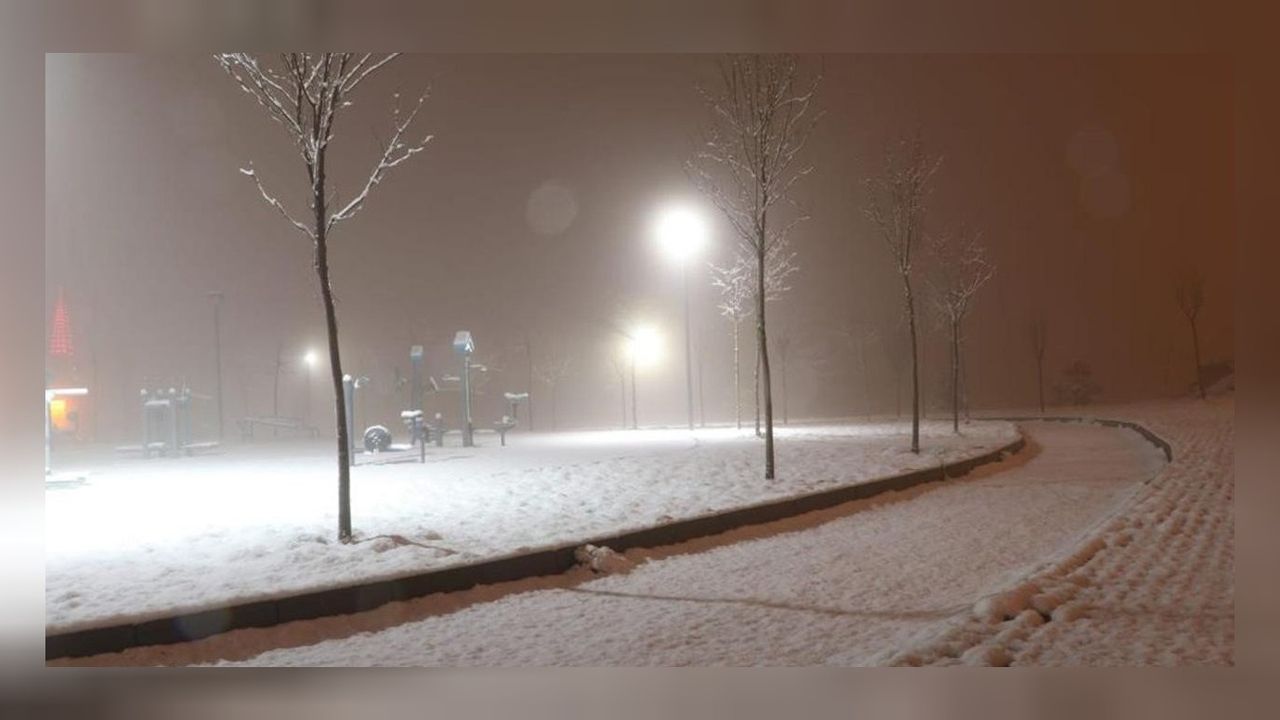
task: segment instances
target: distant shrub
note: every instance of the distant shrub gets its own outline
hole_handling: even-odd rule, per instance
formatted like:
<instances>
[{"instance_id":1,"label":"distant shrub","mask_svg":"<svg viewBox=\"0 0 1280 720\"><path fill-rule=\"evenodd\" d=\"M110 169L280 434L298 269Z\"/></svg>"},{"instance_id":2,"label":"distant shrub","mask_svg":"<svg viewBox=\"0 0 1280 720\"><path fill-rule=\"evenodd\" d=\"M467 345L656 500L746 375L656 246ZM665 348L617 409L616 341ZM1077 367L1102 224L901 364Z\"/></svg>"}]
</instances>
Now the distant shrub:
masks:
<instances>
[{"instance_id":1,"label":"distant shrub","mask_svg":"<svg viewBox=\"0 0 1280 720\"><path fill-rule=\"evenodd\" d=\"M1059 404L1074 405L1089 405L1101 391L1101 387L1093 380L1091 366L1084 361L1076 360L1063 370L1062 378L1054 387L1057 398Z\"/></svg>"}]
</instances>

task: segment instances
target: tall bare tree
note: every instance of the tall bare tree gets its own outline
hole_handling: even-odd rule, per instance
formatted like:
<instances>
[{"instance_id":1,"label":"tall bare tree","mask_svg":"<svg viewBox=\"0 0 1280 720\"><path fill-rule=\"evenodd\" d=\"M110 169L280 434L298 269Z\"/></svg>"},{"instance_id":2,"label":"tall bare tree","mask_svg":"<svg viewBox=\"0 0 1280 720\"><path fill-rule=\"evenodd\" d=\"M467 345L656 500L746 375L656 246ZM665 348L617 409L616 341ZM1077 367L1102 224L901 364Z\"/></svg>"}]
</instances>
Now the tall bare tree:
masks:
<instances>
[{"instance_id":1,"label":"tall bare tree","mask_svg":"<svg viewBox=\"0 0 1280 720\"><path fill-rule=\"evenodd\" d=\"M229 76L266 111L269 117L284 129L302 158L309 182L309 216L302 221L265 188L252 164L240 171L253 180L262 198L313 243L314 262L325 314L337 430L339 517L338 538L345 542L352 538L350 502L350 461L337 322L330 276L328 239L335 226L355 216L363 207L372 190L384 179L386 173L424 149L431 136L409 139L410 130L427 96L421 94L409 110L402 113L397 92L388 135L375 164L351 198L339 198L329 181L328 152L340 116L352 103L351 96L365 79L388 65L398 54L288 53L267 61L250 54L217 54L216 59Z\"/></svg>"},{"instance_id":2,"label":"tall bare tree","mask_svg":"<svg viewBox=\"0 0 1280 720\"><path fill-rule=\"evenodd\" d=\"M1204 275L1196 269L1185 274L1175 285L1175 299L1180 310L1189 325L1192 337L1195 368L1195 376L1198 390L1201 400L1206 398L1198 335L1198 317L1204 305Z\"/></svg>"},{"instance_id":3,"label":"tall bare tree","mask_svg":"<svg viewBox=\"0 0 1280 720\"><path fill-rule=\"evenodd\" d=\"M820 115L814 101L819 80L801 81L797 58L792 55L738 55L721 58L718 88L701 90L711 115L702 144L688 164L689 173L701 191L723 212L737 236L739 253L755 260L755 313L765 419L765 479L775 477L772 398L766 322L766 274L770 254L785 243L790 230L805 217L799 215L786 224L777 223L778 203L791 203L790 193L797 181L813 169L798 159Z\"/></svg>"},{"instance_id":4,"label":"tall bare tree","mask_svg":"<svg viewBox=\"0 0 1280 720\"><path fill-rule=\"evenodd\" d=\"M929 248L936 263L930 282L935 308L949 332L950 356L950 382L953 431L959 433L963 331L963 325L978 292L994 274L995 266L987 260L980 232L962 231L955 234L945 233L932 237Z\"/></svg>"},{"instance_id":5,"label":"tall bare tree","mask_svg":"<svg viewBox=\"0 0 1280 720\"><path fill-rule=\"evenodd\" d=\"M1030 336L1032 348L1036 363L1037 383L1039 408L1041 415L1045 413L1044 388L1044 360L1047 347L1047 323L1042 314L1034 316L1030 324Z\"/></svg>"},{"instance_id":6,"label":"tall bare tree","mask_svg":"<svg viewBox=\"0 0 1280 720\"><path fill-rule=\"evenodd\" d=\"M941 162L941 158L934 159L925 153L919 135L900 142L887 152L882 174L866 181L869 198L866 214L888 247L903 285L903 300L910 342L912 377L912 425L911 452L919 453L920 396L919 353L915 299L912 283L912 252L922 237L925 212L925 202L930 191L930 182Z\"/></svg>"}]
</instances>

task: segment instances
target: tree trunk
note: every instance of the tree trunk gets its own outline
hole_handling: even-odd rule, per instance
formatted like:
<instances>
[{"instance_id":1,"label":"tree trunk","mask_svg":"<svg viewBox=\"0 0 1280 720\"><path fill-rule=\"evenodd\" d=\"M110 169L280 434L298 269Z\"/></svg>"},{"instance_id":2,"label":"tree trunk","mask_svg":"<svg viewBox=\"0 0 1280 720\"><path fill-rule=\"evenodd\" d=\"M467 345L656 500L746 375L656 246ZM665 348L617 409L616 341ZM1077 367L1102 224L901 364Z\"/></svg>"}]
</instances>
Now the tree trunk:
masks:
<instances>
[{"instance_id":1,"label":"tree trunk","mask_svg":"<svg viewBox=\"0 0 1280 720\"><path fill-rule=\"evenodd\" d=\"M1203 381L1203 375L1201 370L1200 353L1198 338L1198 330L1195 318L1194 317L1189 320L1191 327L1196 375L1195 375L1200 397L1203 401L1207 396Z\"/></svg>"},{"instance_id":2,"label":"tree trunk","mask_svg":"<svg viewBox=\"0 0 1280 720\"><path fill-rule=\"evenodd\" d=\"M911 452L919 454L920 401L918 355L916 321L914 310L913 297L909 275L903 275L906 298L912 361L912 427Z\"/></svg>"},{"instance_id":3,"label":"tree trunk","mask_svg":"<svg viewBox=\"0 0 1280 720\"><path fill-rule=\"evenodd\" d=\"M952 320L952 351L951 364L953 432L959 434L958 422L959 418L960 394L960 361L959 338L959 324L957 320Z\"/></svg>"},{"instance_id":4,"label":"tree trunk","mask_svg":"<svg viewBox=\"0 0 1280 720\"><path fill-rule=\"evenodd\" d=\"M766 321L766 302L764 277L765 269L765 235L763 230L757 240L757 325L759 366L764 401L765 453L765 479L772 481L775 477L774 438L770 367L767 346Z\"/></svg>"},{"instance_id":5,"label":"tree trunk","mask_svg":"<svg viewBox=\"0 0 1280 720\"><path fill-rule=\"evenodd\" d=\"M345 395L342 384L343 374L340 357L337 320L330 278L327 251L325 172L325 157L322 150L318 156L313 185L313 199L315 223L315 265L319 281L325 313L331 377L335 401L338 459L338 537L341 542L350 542L352 535L350 496L350 461L348 435L346 423Z\"/></svg>"},{"instance_id":6,"label":"tree trunk","mask_svg":"<svg viewBox=\"0 0 1280 720\"><path fill-rule=\"evenodd\" d=\"M784 425L789 425L789 419L788 406L789 396L787 388L787 364L785 354L779 358L780 362L781 383L782 407L783 421Z\"/></svg>"},{"instance_id":7,"label":"tree trunk","mask_svg":"<svg viewBox=\"0 0 1280 720\"><path fill-rule=\"evenodd\" d=\"M740 431L742 426L741 411L741 384L740 361L740 319L735 317L733 327L733 373L735 393L734 404L736 429Z\"/></svg>"},{"instance_id":8,"label":"tree trunk","mask_svg":"<svg viewBox=\"0 0 1280 720\"><path fill-rule=\"evenodd\" d=\"M755 420L755 433L757 437L762 437L761 423L761 353L759 344L759 320L757 320L757 352L755 358L755 364L753 374L754 385L753 398L753 405Z\"/></svg>"},{"instance_id":9,"label":"tree trunk","mask_svg":"<svg viewBox=\"0 0 1280 720\"><path fill-rule=\"evenodd\" d=\"M1037 357L1037 373L1038 395L1040 414L1044 416L1045 408L1043 386L1043 356L1041 355Z\"/></svg>"}]
</instances>

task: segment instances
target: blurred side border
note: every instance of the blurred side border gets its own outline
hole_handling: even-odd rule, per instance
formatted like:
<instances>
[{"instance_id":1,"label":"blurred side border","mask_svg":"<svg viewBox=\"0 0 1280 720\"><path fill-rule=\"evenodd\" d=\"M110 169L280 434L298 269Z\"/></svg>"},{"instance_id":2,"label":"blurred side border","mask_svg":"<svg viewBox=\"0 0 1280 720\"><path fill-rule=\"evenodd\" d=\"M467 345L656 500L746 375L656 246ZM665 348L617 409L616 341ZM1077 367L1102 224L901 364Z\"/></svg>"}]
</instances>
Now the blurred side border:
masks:
<instances>
[{"instance_id":1,"label":"blurred side border","mask_svg":"<svg viewBox=\"0 0 1280 720\"><path fill-rule=\"evenodd\" d=\"M351 717L377 712L459 711L530 718L726 714L763 718L789 714L847 716L851 706L900 714L970 717L1243 716L1279 706L1274 678L1280 659L1280 579L1272 572L1280 491L1273 478L1280 463L1280 321L1276 314L1277 227L1280 105L1274 32L1280 13L1275 3L1192 0L973 2L865 0L858 2L705 0L701 2L568 0L455 2L252 0L48 0L0 0L0 237L0 419L4 598L0 709L5 717L167 717L202 708L206 717ZM36 413L42 369L43 267L43 53L294 49L301 45L443 52L711 52L734 51L864 52L1223 53L1233 58L1236 130L1238 399L1237 668L1229 670L1043 670L1027 672L930 671L894 676L887 671L511 671L317 675L263 671L158 677L154 671L96 672L42 669L43 566L41 546L43 503Z\"/></svg>"}]
</instances>

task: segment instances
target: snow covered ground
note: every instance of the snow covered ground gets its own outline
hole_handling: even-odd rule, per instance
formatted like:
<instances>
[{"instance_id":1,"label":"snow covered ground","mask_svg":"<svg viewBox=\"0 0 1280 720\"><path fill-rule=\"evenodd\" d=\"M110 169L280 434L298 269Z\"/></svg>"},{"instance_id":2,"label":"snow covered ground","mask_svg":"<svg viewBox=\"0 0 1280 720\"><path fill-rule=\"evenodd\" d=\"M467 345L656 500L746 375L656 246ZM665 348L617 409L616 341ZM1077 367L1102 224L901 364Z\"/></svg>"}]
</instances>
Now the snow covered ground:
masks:
<instances>
[{"instance_id":1,"label":"snow covered ground","mask_svg":"<svg viewBox=\"0 0 1280 720\"><path fill-rule=\"evenodd\" d=\"M353 517L359 543L336 544L336 476L331 443L290 442L230 447L223 453L190 458L141 460L104 453L61 453L54 458L58 471L72 475L88 470L87 482L51 486L46 493L46 630L51 633L131 621L397 575L541 547L557 545L794 494L845 485L976 455L1015 439L1017 430L1005 422L973 423L957 439L944 421L924 424L921 456L906 452L908 427L899 422L784 427L779 432L777 481L761 479L761 445L750 433L724 429L573 433L511 436L505 449L486 437L487 447L429 449L426 463L371 465L353 469Z\"/></svg>"},{"instance_id":2,"label":"snow covered ground","mask_svg":"<svg viewBox=\"0 0 1280 720\"><path fill-rule=\"evenodd\" d=\"M368 613L232 632L183 645L133 649L121 654L77 660L67 664L148 664L241 663L255 665L640 665L871 664L891 661L897 650L939 633L966 617L983 597L1019 584L1049 558L1088 542L1100 525L1131 501L1164 466L1163 455L1132 431L1077 424L1032 423L1025 426L1030 442L1023 453L962 478L883 495L795 518L670 547L628 552L632 571L598 576L585 568L554 578L540 578L392 604Z\"/></svg>"}]
</instances>

